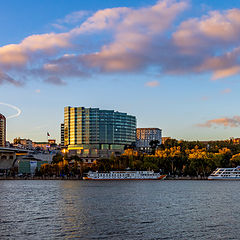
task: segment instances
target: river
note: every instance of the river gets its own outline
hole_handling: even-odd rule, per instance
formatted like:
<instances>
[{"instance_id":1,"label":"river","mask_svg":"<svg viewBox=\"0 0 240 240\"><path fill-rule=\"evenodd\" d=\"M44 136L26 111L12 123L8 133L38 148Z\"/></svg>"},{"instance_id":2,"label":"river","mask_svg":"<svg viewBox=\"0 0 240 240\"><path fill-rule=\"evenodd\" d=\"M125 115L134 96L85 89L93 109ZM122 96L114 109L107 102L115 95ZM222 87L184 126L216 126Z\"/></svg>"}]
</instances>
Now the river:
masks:
<instances>
[{"instance_id":1,"label":"river","mask_svg":"<svg viewBox=\"0 0 240 240\"><path fill-rule=\"evenodd\" d=\"M239 212L240 188L240 182L236 181L130 181L85 181L21 180L17 181L3 180L0 184L0 239L125 239L205 239L239 239L240 216Z\"/></svg>"}]
</instances>

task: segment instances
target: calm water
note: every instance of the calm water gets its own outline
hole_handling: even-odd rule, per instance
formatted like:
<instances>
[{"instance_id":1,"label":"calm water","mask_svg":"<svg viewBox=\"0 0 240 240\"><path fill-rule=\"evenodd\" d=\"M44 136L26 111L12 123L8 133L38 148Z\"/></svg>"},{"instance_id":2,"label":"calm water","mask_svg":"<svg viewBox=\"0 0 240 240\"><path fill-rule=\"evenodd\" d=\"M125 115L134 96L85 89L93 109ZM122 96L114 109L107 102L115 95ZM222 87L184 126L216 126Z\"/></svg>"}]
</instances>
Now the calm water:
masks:
<instances>
[{"instance_id":1,"label":"calm water","mask_svg":"<svg viewBox=\"0 0 240 240\"><path fill-rule=\"evenodd\" d=\"M234 181L135 181L114 181L102 182L80 181L0 181L0 239L129 239L230 239L240 239L240 182Z\"/></svg>"}]
</instances>

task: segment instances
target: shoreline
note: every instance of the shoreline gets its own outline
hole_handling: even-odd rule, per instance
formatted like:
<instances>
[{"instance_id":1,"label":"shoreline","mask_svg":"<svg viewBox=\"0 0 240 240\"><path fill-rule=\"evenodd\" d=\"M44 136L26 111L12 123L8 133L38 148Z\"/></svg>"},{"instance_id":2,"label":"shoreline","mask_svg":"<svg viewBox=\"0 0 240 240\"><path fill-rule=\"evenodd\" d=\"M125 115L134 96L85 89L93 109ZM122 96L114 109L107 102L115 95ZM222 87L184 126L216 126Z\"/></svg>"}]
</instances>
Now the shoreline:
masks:
<instances>
[{"instance_id":1,"label":"shoreline","mask_svg":"<svg viewBox=\"0 0 240 240\"><path fill-rule=\"evenodd\" d=\"M74 177L66 177L68 176L62 177L57 177L55 176L51 177L47 176L41 177L33 176L35 177L13 177L7 176L9 177L0 177L0 181L3 180L67 180L84 181L80 178L78 176ZM172 181L173 180L194 180L198 181L203 180L208 180L207 177L167 177L164 181L168 180ZM163 181L161 180L153 180L156 181ZM147 181L145 180L138 180L141 181ZM129 179L126 180L130 181ZM124 181L124 179L121 180ZM84 180L85 181L87 181L88 180ZM91 181L90 179L89 181Z\"/></svg>"}]
</instances>

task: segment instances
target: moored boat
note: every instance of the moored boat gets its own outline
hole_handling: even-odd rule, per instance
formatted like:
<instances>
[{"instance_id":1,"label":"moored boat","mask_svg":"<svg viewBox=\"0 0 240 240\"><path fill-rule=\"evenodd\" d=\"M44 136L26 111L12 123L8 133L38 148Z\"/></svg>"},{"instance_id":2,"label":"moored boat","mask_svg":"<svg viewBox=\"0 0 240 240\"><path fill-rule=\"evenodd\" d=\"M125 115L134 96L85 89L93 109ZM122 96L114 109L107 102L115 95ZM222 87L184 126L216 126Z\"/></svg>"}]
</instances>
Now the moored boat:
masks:
<instances>
[{"instance_id":1,"label":"moored boat","mask_svg":"<svg viewBox=\"0 0 240 240\"><path fill-rule=\"evenodd\" d=\"M162 175L159 173L155 173L152 171L111 171L109 172L89 172L86 177L85 175L83 178L85 180L160 180L165 178L166 176L167 175Z\"/></svg>"},{"instance_id":2,"label":"moored boat","mask_svg":"<svg viewBox=\"0 0 240 240\"><path fill-rule=\"evenodd\" d=\"M208 178L208 180L240 180L240 166L239 166L235 168L217 168Z\"/></svg>"}]
</instances>

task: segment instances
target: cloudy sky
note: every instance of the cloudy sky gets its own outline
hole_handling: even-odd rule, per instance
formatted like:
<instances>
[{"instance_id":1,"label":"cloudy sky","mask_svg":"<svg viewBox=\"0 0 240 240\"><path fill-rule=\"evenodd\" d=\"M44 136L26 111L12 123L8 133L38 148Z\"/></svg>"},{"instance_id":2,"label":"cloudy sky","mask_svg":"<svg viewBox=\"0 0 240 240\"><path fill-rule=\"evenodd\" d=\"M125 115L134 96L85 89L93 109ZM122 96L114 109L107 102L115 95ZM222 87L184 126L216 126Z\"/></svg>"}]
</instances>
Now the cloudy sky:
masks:
<instances>
[{"instance_id":1,"label":"cloudy sky","mask_svg":"<svg viewBox=\"0 0 240 240\"><path fill-rule=\"evenodd\" d=\"M163 135L181 139L193 140L222 139L240 136L240 115L239 111L240 73L240 0L221 1L217 0L144 0L90 0L86 1L66 0L43 0L39 1L25 0L2 0L0 11L0 111L8 117L8 140L18 137L30 138L36 141L46 141L46 132L50 132L51 136L59 141L60 133L60 124L63 120L63 106L98 107L102 109L113 109L137 116L138 127L157 127L163 129Z\"/></svg>"}]
</instances>

